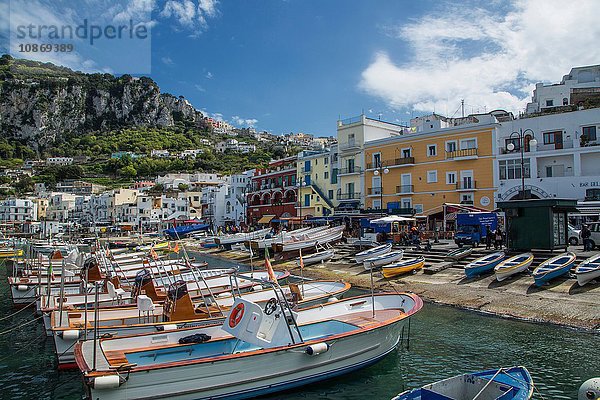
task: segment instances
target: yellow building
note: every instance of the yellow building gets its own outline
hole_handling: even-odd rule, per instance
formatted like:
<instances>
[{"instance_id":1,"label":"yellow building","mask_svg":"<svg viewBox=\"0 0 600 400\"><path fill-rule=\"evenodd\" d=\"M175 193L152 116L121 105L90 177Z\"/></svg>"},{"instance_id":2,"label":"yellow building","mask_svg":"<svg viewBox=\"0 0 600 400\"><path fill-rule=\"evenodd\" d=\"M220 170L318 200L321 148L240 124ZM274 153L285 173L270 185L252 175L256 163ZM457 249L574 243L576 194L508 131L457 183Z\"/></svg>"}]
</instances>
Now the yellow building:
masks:
<instances>
[{"instance_id":1,"label":"yellow building","mask_svg":"<svg viewBox=\"0 0 600 400\"><path fill-rule=\"evenodd\" d=\"M337 145L328 150L319 152L315 151L304 151L298 154L297 169L297 182L299 186L299 203L296 208L297 210L297 215L303 218L310 216L315 217L333 215L334 208L337 204L336 195L338 189L337 176Z\"/></svg>"},{"instance_id":2,"label":"yellow building","mask_svg":"<svg viewBox=\"0 0 600 400\"><path fill-rule=\"evenodd\" d=\"M411 121L412 130L395 137L366 142L365 147L366 170L364 175L366 191L366 208L378 209L385 208L414 209L415 213L428 215L440 210L443 203L462 203L490 210L494 208L494 164L495 152L493 144L499 125L491 114L487 114L455 119L445 118L434 114L430 116L417 118Z\"/></svg>"}]
</instances>

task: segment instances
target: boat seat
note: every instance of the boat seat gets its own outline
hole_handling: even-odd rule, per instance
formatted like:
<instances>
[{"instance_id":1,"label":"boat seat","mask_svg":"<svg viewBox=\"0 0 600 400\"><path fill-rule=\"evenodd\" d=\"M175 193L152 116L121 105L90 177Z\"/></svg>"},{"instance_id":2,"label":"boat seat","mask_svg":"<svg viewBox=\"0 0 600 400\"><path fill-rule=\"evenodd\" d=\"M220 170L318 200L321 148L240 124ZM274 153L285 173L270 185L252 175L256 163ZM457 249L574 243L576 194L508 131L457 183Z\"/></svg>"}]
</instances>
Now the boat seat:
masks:
<instances>
[{"instance_id":1,"label":"boat seat","mask_svg":"<svg viewBox=\"0 0 600 400\"><path fill-rule=\"evenodd\" d=\"M106 282L107 286L108 293L112 300L117 300L117 304L121 304L124 294L126 293L124 289L119 288L115 288L114 284L112 282L108 281Z\"/></svg>"}]
</instances>

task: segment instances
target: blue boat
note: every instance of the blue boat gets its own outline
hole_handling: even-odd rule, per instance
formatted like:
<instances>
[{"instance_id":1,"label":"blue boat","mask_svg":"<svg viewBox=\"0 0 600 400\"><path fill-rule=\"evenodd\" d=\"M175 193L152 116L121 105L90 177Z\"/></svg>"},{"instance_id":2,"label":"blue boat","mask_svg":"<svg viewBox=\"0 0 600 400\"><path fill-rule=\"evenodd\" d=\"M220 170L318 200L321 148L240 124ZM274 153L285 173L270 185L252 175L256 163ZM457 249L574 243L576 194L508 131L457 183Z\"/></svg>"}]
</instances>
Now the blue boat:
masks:
<instances>
[{"instance_id":1,"label":"blue boat","mask_svg":"<svg viewBox=\"0 0 600 400\"><path fill-rule=\"evenodd\" d=\"M493 270L495 266L499 264L506 257L505 253L501 251L502 252L496 252L477 259L465 266L464 272L467 278L472 278L480 275L486 272Z\"/></svg>"},{"instance_id":2,"label":"blue boat","mask_svg":"<svg viewBox=\"0 0 600 400\"><path fill-rule=\"evenodd\" d=\"M210 225L206 224L192 224L190 225L182 225L167 229L163 231L165 235L173 239L178 239L183 238L190 234L203 230L209 229Z\"/></svg>"},{"instance_id":3,"label":"blue boat","mask_svg":"<svg viewBox=\"0 0 600 400\"><path fill-rule=\"evenodd\" d=\"M533 275L536 286L540 286L554 278L567 274L574 265L575 264L576 256L573 252L566 252L547 260L542 263L533 271Z\"/></svg>"},{"instance_id":4,"label":"blue boat","mask_svg":"<svg viewBox=\"0 0 600 400\"><path fill-rule=\"evenodd\" d=\"M516 367L495 369L460 375L423 386L423 387L404 392L393 398L392 400L516 400L528 400L533 396L533 381L526 367Z\"/></svg>"}]
</instances>

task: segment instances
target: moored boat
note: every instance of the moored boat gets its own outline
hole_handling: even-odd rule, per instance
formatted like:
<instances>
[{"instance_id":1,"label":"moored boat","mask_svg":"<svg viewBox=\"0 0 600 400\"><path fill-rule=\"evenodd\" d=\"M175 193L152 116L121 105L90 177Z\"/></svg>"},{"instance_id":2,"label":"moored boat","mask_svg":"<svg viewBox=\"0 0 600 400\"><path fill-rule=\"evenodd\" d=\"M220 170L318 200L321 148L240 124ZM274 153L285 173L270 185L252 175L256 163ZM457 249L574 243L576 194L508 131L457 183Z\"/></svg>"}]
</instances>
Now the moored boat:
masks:
<instances>
[{"instance_id":1,"label":"moored boat","mask_svg":"<svg viewBox=\"0 0 600 400\"><path fill-rule=\"evenodd\" d=\"M426 400L430 399L449 400L527 400L532 397L534 388L533 380L529 372L524 366L494 369L459 375L404 392L393 398L392 400Z\"/></svg>"},{"instance_id":2,"label":"moored boat","mask_svg":"<svg viewBox=\"0 0 600 400\"><path fill-rule=\"evenodd\" d=\"M567 274L574 265L575 264L576 256L573 252L566 252L551 258L545 261L535 268L533 272L534 281L536 286L540 286L554 278Z\"/></svg>"},{"instance_id":3,"label":"moored boat","mask_svg":"<svg viewBox=\"0 0 600 400\"><path fill-rule=\"evenodd\" d=\"M394 277L398 275L410 272L414 272L424 267L424 257L420 256L419 257L402 260L398 262L387 265L382 266L382 270L384 278L389 278Z\"/></svg>"},{"instance_id":4,"label":"moored boat","mask_svg":"<svg viewBox=\"0 0 600 400\"><path fill-rule=\"evenodd\" d=\"M19 257L23 256L24 253L22 249L6 248L1 248L0 251L0 259Z\"/></svg>"},{"instance_id":5,"label":"moored boat","mask_svg":"<svg viewBox=\"0 0 600 400\"><path fill-rule=\"evenodd\" d=\"M302 261L304 266L315 264L324 261L331 259L334 256L335 252L333 249L329 249L321 251L302 257ZM300 260L298 257L296 260L296 264L300 267Z\"/></svg>"},{"instance_id":6,"label":"moored boat","mask_svg":"<svg viewBox=\"0 0 600 400\"><path fill-rule=\"evenodd\" d=\"M297 251L317 246L318 245L325 245L340 240L342 237L345 226L341 225L323 230L315 233L308 238L303 240L291 240L281 243L273 243L273 247L274 251L279 252Z\"/></svg>"},{"instance_id":7,"label":"moored boat","mask_svg":"<svg viewBox=\"0 0 600 400\"><path fill-rule=\"evenodd\" d=\"M360 252L355 255L355 259L356 263L362 263L366 259L389 253L392 248L392 243L387 243L361 252Z\"/></svg>"},{"instance_id":8,"label":"moored boat","mask_svg":"<svg viewBox=\"0 0 600 400\"><path fill-rule=\"evenodd\" d=\"M499 282L513 275L527 270L533 261L534 257L532 253L522 253L509 258L501 262L494 268L496 278Z\"/></svg>"},{"instance_id":9,"label":"moored boat","mask_svg":"<svg viewBox=\"0 0 600 400\"><path fill-rule=\"evenodd\" d=\"M493 269L497 265L506 257L505 253L501 251L502 252L497 252L483 256L466 265L464 271L467 278L473 278Z\"/></svg>"},{"instance_id":10,"label":"moored boat","mask_svg":"<svg viewBox=\"0 0 600 400\"><path fill-rule=\"evenodd\" d=\"M216 326L109 339L81 342L75 346L76 361L84 376L89 397L101 400L175 397L179 399L250 398L291 388L341 375L375 363L394 350L398 343L402 328L409 318L422 308L423 302L417 295L410 293L380 293L373 296L365 295L322 305L295 312L274 299L262 307L252 302L237 299L229 316L221 326Z\"/></svg>"},{"instance_id":11,"label":"moored boat","mask_svg":"<svg viewBox=\"0 0 600 400\"><path fill-rule=\"evenodd\" d=\"M363 267L367 270L390 264L402 259L404 252L402 249L397 251L392 251L385 254L365 259L363 262Z\"/></svg>"},{"instance_id":12,"label":"moored boat","mask_svg":"<svg viewBox=\"0 0 600 400\"><path fill-rule=\"evenodd\" d=\"M472 253L472 248L470 247L462 247L464 248L459 248L451 251L447 253L444 259L447 261L457 261L462 259L466 257Z\"/></svg>"},{"instance_id":13,"label":"moored boat","mask_svg":"<svg viewBox=\"0 0 600 400\"><path fill-rule=\"evenodd\" d=\"M582 286L591 281L600 278L600 253L599 253L585 260L578 265L575 270L575 274L579 285Z\"/></svg>"}]
</instances>

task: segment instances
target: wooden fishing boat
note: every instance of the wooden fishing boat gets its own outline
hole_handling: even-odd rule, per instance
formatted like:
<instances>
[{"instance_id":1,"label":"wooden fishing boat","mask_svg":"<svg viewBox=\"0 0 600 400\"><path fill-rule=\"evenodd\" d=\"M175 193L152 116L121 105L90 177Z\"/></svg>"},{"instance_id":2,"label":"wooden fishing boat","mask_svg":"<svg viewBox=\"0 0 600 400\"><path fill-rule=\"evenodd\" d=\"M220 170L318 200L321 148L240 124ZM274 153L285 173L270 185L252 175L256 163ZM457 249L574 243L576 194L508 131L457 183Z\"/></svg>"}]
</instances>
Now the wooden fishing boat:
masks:
<instances>
[{"instance_id":1,"label":"wooden fishing boat","mask_svg":"<svg viewBox=\"0 0 600 400\"><path fill-rule=\"evenodd\" d=\"M243 243L249 240L255 240L264 238L270 231L271 233L271 228L266 228L258 230L252 232L231 234L227 235L217 236L214 239L215 243L221 246L227 247L233 245L231 244Z\"/></svg>"},{"instance_id":2,"label":"wooden fishing boat","mask_svg":"<svg viewBox=\"0 0 600 400\"><path fill-rule=\"evenodd\" d=\"M551 258L545 261L535 268L533 272L534 281L536 286L540 286L554 278L567 274L575 264L576 256L574 252L566 252Z\"/></svg>"},{"instance_id":3,"label":"wooden fishing boat","mask_svg":"<svg viewBox=\"0 0 600 400\"><path fill-rule=\"evenodd\" d=\"M318 245L323 245L337 241L341 239L345 226L341 225L323 230L312 234L310 238L303 240L292 240L281 243L274 243L272 246L276 252L282 252L297 251L317 246Z\"/></svg>"},{"instance_id":4,"label":"wooden fishing boat","mask_svg":"<svg viewBox=\"0 0 600 400\"><path fill-rule=\"evenodd\" d=\"M380 255L386 254L390 252L392 248L392 243L388 243L363 251L358 253L354 256L356 263L363 263L365 259L376 257Z\"/></svg>"},{"instance_id":5,"label":"wooden fishing boat","mask_svg":"<svg viewBox=\"0 0 600 400\"><path fill-rule=\"evenodd\" d=\"M472 278L481 275L486 272L491 271L506 257L506 253L502 252L497 252L483 256L466 265L464 271L467 278Z\"/></svg>"},{"instance_id":6,"label":"wooden fishing boat","mask_svg":"<svg viewBox=\"0 0 600 400\"><path fill-rule=\"evenodd\" d=\"M322 262L330 259L334 256L335 252L333 249L328 249L314 253L307 256L302 256L304 266L310 265ZM300 258L296 258L296 264L300 267Z\"/></svg>"},{"instance_id":7,"label":"wooden fishing boat","mask_svg":"<svg viewBox=\"0 0 600 400\"><path fill-rule=\"evenodd\" d=\"M523 253L509 258L501 262L494 268L496 278L499 282L513 275L527 270L533 261L534 257L532 253Z\"/></svg>"},{"instance_id":8,"label":"wooden fishing boat","mask_svg":"<svg viewBox=\"0 0 600 400\"><path fill-rule=\"evenodd\" d=\"M266 237L261 239L253 240L249 241L251 248L255 250L263 250L266 248L272 248L274 244L278 243L281 244L288 241L296 241L307 240L313 235L329 228L326 226L318 226L320 227L310 228L308 227L302 228L288 232L282 232L282 233L272 237Z\"/></svg>"},{"instance_id":9,"label":"wooden fishing boat","mask_svg":"<svg viewBox=\"0 0 600 400\"><path fill-rule=\"evenodd\" d=\"M464 248L460 248L453 250L446 254L444 260L447 261L457 261L465 258L471 254L472 252L472 248L470 247L462 247Z\"/></svg>"},{"instance_id":10,"label":"wooden fishing boat","mask_svg":"<svg viewBox=\"0 0 600 400\"><path fill-rule=\"evenodd\" d=\"M367 295L325 304L295 312L274 298L263 307L238 297L223 325L109 339L81 342L75 345L75 356L78 367L82 371L89 397L97 400L140 399L174 397L181 399L251 398L296 387L341 375L375 363L394 350L398 343L402 329L408 319L422 308L422 300L413 293L379 293L372 297Z\"/></svg>"},{"instance_id":11,"label":"wooden fishing boat","mask_svg":"<svg viewBox=\"0 0 600 400\"><path fill-rule=\"evenodd\" d=\"M387 265L395 262L402 259L404 251L402 249L397 251L393 251L377 256L365 259L363 262L363 267L367 270L380 267L383 265Z\"/></svg>"},{"instance_id":12,"label":"wooden fishing boat","mask_svg":"<svg viewBox=\"0 0 600 400\"><path fill-rule=\"evenodd\" d=\"M384 278L390 278L402 274L410 272L415 272L419 269L422 269L424 266L424 257L420 256L419 257L402 260L398 262L387 265L382 266L382 270Z\"/></svg>"},{"instance_id":13,"label":"wooden fishing boat","mask_svg":"<svg viewBox=\"0 0 600 400\"><path fill-rule=\"evenodd\" d=\"M170 288L165 302L153 303L152 313L144 313L137 307L114 309L102 309L98 311L99 336L108 334L112 337L174 330L193 327L221 324L230 311L237 297L231 296L231 292L214 297L204 296L209 305L198 298L192 298L184 285ZM76 341L84 337L84 322L87 314L88 326L93 326L95 317L94 310L81 310L77 312L64 312L62 316L57 312L53 313L51 319L51 332L55 345L58 361L62 368L67 368L74 360L73 347ZM282 286L280 292L300 309L331 301L337 301L351 288L350 284L337 281L312 281ZM273 290L265 290L261 287L258 291L242 292L241 298L263 305L273 297ZM88 335L93 334L88 330Z\"/></svg>"},{"instance_id":14,"label":"wooden fishing boat","mask_svg":"<svg viewBox=\"0 0 600 400\"><path fill-rule=\"evenodd\" d=\"M582 286L591 281L600 278L600 252L579 264L575 270L575 274L579 285Z\"/></svg>"},{"instance_id":15,"label":"wooden fishing boat","mask_svg":"<svg viewBox=\"0 0 600 400\"><path fill-rule=\"evenodd\" d=\"M406 391L396 396L391 400L426 400L430 399L449 400L527 400L532 397L534 388L533 380L526 367L516 367L495 369L460 375L429 384L417 389Z\"/></svg>"}]
</instances>

